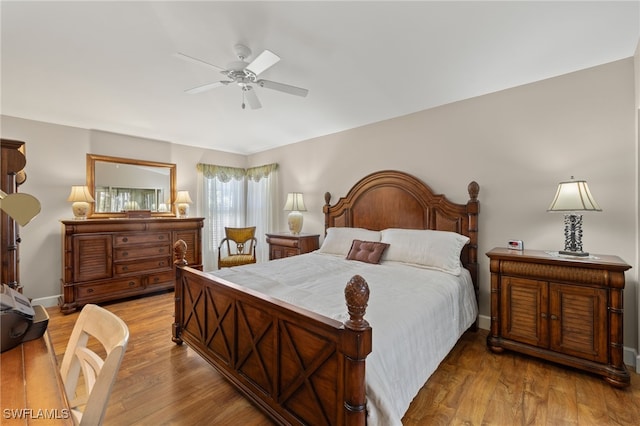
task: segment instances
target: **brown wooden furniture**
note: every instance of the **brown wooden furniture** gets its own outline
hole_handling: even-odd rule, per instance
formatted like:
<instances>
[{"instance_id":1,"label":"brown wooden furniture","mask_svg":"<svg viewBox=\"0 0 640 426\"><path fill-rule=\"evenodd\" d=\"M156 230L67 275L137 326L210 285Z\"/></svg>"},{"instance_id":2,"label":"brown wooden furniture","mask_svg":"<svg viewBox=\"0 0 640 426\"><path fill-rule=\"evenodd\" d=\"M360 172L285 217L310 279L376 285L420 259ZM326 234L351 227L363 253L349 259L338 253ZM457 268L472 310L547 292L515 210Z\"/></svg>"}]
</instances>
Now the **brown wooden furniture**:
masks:
<instances>
[{"instance_id":1,"label":"brown wooden furniture","mask_svg":"<svg viewBox=\"0 0 640 426\"><path fill-rule=\"evenodd\" d=\"M622 387L630 385L630 378L623 361L623 291L625 284L624 272L631 267L616 256L598 255L593 258L554 256L544 251L531 250L515 251L504 248L495 248L489 252L491 277L491 330L487 340L488 347L494 352L499 353L506 349L520 352L591 372L600 375L613 386Z\"/></svg>"},{"instance_id":2,"label":"brown wooden furniture","mask_svg":"<svg viewBox=\"0 0 640 426\"><path fill-rule=\"evenodd\" d=\"M269 246L269 260L279 259L311 252L319 248L319 235L315 234L301 234L293 235L289 233L268 233L266 236L266 241Z\"/></svg>"},{"instance_id":3,"label":"brown wooden furniture","mask_svg":"<svg viewBox=\"0 0 640 426\"><path fill-rule=\"evenodd\" d=\"M18 226L12 218L0 209L0 282L8 285L12 288L22 292L22 287L20 283L19 262L19 245L20 239ZM25 142L6 139L0 139L0 189L7 194L11 194L18 191L18 187L24 180L26 176L23 170L26 164Z\"/></svg>"},{"instance_id":4,"label":"brown wooden furniture","mask_svg":"<svg viewBox=\"0 0 640 426\"><path fill-rule=\"evenodd\" d=\"M201 235L204 218L133 218L131 219L104 219L70 220L62 221L62 277L63 303L60 309L65 313L70 313L86 303L96 303L173 288L175 276L173 271L172 252L173 241L183 240L188 244L187 261L195 268L202 268Z\"/></svg>"},{"instance_id":5,"label":"brown wooden furniture","mask_svg":"<svg viewBox=\"0 0 640 426\"><path fill-rule=\"evenodd\" d=\"M177 242L175 320L172 339L178 344L185 342L210 363L277 422L342 425L364 425L366 420L365 377L365 359L372 349L372 330L363 318L368 298L367 286L360 277L354 277L347 285L345 293L350 319L343 323L314 313L185 266L179 252L184 243ZM382 171L363 178L333 206L329 205L330 194L325 194L325 227L365 227L375 230L398 227L455 231L468 236L471 241L460 256L464 266L470 270L477 290L478 183L472 182L468 188L470 199L466 204L454 204L441 195L435 195L430 188L414 177L399 171ZM402 211L390 206L403 205Z\"/></svg>"},{"instance_id":6,"label":"brown wooden furniture","mask_svg":"<svg viewBox=\"0 0 640 426\"><path fill-rule=\"evenodd\" d=\"M55 352L52 346L48 332L41 337L24 343L0 354L1 381L0 404L2 408L2 425L73 425L70 409L56 360Z\"/></svg>"}]
</instances>

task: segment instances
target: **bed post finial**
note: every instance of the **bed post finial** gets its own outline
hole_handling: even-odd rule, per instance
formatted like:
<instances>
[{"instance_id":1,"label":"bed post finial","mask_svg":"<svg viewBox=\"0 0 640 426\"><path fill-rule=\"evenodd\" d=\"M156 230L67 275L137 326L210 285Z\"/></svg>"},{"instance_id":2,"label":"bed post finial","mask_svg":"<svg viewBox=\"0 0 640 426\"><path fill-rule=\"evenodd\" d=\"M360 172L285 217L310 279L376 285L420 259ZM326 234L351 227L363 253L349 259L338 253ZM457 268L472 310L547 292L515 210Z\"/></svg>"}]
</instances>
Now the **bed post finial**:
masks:
<instances>
[{"instance_id":1,"label":"bed post finial","mask_svg":"<svg viewBox=\"0 0 640 426\"><path fill-rule=\"evenodd\" d=\"M369 327L369 323L364 318L369 298L370 291L367 283L365 279L359 275L355 275L350 280L345 288L345 297L350 317L350 319L345 322L346 327L353 330L364 330Z\"/></svg>"},{"instance_id":2,"label":"bed post finial","mask_svg":"<svg viewBox=\"0 0 640 426\"><path fill-rule=\"evenodd\" d=\"M469 183L468 187L468 191L471 201L477 201L478 196L480 187L479 188L479 184L475 181L473 181Z\"/></svg>"},{"instance_id":3,"label":"bed post finial","mask_svg":"<svg viewBox=\"0 0 640 426\"><path fill-rule=\"evenodd\" d=\"M189 263L186 260L187 243L183 240L180 239L175 242L173 247L174 251L174 265L179 266L185 266Z\"/></svg>"}]
</instances>

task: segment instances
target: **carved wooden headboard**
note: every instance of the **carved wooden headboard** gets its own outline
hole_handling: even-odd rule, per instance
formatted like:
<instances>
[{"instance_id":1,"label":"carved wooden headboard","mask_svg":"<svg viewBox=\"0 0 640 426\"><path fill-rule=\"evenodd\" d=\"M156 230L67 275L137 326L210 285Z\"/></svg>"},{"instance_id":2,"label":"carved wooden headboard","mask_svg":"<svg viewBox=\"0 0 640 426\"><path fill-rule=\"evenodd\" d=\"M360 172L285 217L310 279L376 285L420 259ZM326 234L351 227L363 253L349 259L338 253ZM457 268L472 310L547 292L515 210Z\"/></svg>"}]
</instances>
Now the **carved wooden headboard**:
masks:
<instances>
[{"instance_id":1,"label":"carved wooden headboard","mask_svg":"<svg viewBox=\"0 0 640 426\"><path fill-rule=\"evenodd\" d=\"M356 227L374 230L382 230L387 228L426 229L452 231L470 237L470 242L461 252L461 260L464 267L470 271L477 294L478 290L478 223L479 203L478 198L479 186L474 180L468 186L469 201L465 204L457 204L450 201L443 195L435 194L430 187L412 175L400 171L386 170L373 173L365 177L355 184L344 197L340 198L336 204L330 206L331 194L326 192L323 210L325 217L325 231L330 227Z\"/></svg>"}]
</instances>

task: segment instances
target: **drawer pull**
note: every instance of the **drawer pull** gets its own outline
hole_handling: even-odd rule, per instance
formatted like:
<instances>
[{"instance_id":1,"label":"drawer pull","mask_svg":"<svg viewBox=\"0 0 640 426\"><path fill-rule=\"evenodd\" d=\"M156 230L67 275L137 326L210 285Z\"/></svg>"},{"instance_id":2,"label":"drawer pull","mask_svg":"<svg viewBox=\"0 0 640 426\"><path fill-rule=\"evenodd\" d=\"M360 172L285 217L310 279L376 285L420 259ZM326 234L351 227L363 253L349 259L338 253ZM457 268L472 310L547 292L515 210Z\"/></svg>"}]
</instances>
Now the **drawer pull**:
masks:
<instances>
[{"instance_id":1,"label":"drawer pull","mask_svg":"<svg viewBox=\"0 0 640 426\"><path fill-rule=\"evenodd\" d=\"M123 252L123 256L125 257L128 256L128 252Z\"/></svg>"},{"instance_id":2,"label":"drawer pull","mask_svg":"<svg viewBox=\"0 0 640 426\"><path fill-rule=\"evenodd\" d=\"M557 320L559 318L555 315L553 314L549 317L553 320Z\"/></svg>"},{"instance_id":3,"label":"drawer pull","mask_svg":"<svg viewBox=\"0 0 640 426\"><path fill-rule=\"evenodd\" d=\"M131 287L134 287L135 286L135 282L133 281L131 281L127 284Z\"/></svg>"},{"instance_id":4,"label":"drawer pull","mask_svg":"<svg viewBox=\"0 0 640 426\"><path fill-rule=\"evenodd\" d=\"M128 238L126 237L124 237L122 241L126 243L127 241L128 243Z\"/></svg>"},{"instance_id":5,"label":"drawer pull","mask_svg":"<svg viewBox=\"0 0 640 426\"><path fill-rule=\"evenodd\" d=\"M159 263L158 261L158 266L163 266L166 264L162 261L160 261Z\"/></svg>"},{"instance_id":6,"label":"drawer pull","mask_svg":"<svg viewBox=\"0 0 640 426\"><path fill-rule=\"evenodd\" d=\"M164 235L159 235L158 238L160 240L164 240Z\"/></svg>"},{"instance_id":7,"label":"drawer pull","mask_svg":"<svg viewBox=\"0 0 640 426\"><path fill-rule=\"evenodd\" d=\"M87 288L87 293L93 293L94 291L94 289L93 288L89 288L88 290Z\"/></svg>"},{"instance_id":8,"label":"drawer pull","mask_svg":"<svg viewBox=\"0 0 640 426\"><path fill-rule=\"evenodd\" d=\"M154 281L156 284L159 280L159 277L154 277Z\"/></svg>"},{"instance_id":9,"label":"drawer pull","mask_svg":"<svg viewBox=\"0 0 640 426\"><path fill-rule=\"evenodd\" d=\"M547 314L543 312L542 314L541 312L541 316L544 320L545 319L547 318Z\"/></svg>"},{"instance_id":10,"label":"drawer pull","mask_svg":"<svg viewBox=\"0 0 640 426\"><path fill-rule=\"evenodd\" d=\"M128 269L128 266L123 266L122 270L125 271L129 270Z\"/></svg>"}]
</instances>

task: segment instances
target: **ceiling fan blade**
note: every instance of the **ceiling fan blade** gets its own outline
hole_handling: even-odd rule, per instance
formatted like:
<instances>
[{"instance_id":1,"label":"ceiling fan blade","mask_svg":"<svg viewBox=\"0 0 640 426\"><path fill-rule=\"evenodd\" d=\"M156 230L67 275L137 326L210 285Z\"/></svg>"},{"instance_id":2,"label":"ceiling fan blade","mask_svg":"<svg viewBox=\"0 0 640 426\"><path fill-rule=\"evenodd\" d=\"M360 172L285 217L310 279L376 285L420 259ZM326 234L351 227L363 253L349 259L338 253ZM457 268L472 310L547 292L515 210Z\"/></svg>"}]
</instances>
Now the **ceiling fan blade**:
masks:
<instances>
[{"instance_id":1,"label":"ceiling fan blade","mask_svg":"<svg viewBox=\"0 0 640 426\"><path fill-rule=\"evenodd\" d=\"M260 55L253 60L250 64L246 66L246 69L250 71L257 76L263 72L267 69L276 64L280 59L280 57L274 53L268 50L264 50Z\"/></svg>"},{"instance_id":2,"label":"ceiling fan blade","mask_svg":"<svg viewBox=\"0 0 640 426\"><path fill-rule=\"evenodd\" d=\"M258 109L262 106L260 102L254 89L250 86L246 86L242 89L243 91L246 99L251 109Z\"/></svg>"},{"instance_id":3,"label":"ceiling fan blade","mask_svg":"<svg viewBox=\"0 0 640 426\"><path fill-rule=\"evenodd\" d=\"M185 90L185 93L192 94L194 94L202 92L218 87L225 85L229 85L230 81L217 81L219 82L210 83L203 85L197 86L190 89Z\"/></svg>"},{"instance_id":4,"label":"ceiling fan blade","mask_svg":"<svg viewBox=\"0 0 640 426\"><path fill-rule=\"evenodd\" d=\"M190 56L179 52L173 54L177 57L190 62L211 67L217 70L222 71L226 71L226 69L199 59Z\"/></svg>"},{"instance_id":5,"label":"ceiling fan blade","mask_svg":"<svg viewBox=\"0 0 640 426\"><path fill-rule=\"evenodd\" d=\"M290 94L298 96L304 97L308 94L308 90L306 89L267 80L257 80L256 83L261 87L279 91Z\"/></svg>"}]
</instances>

